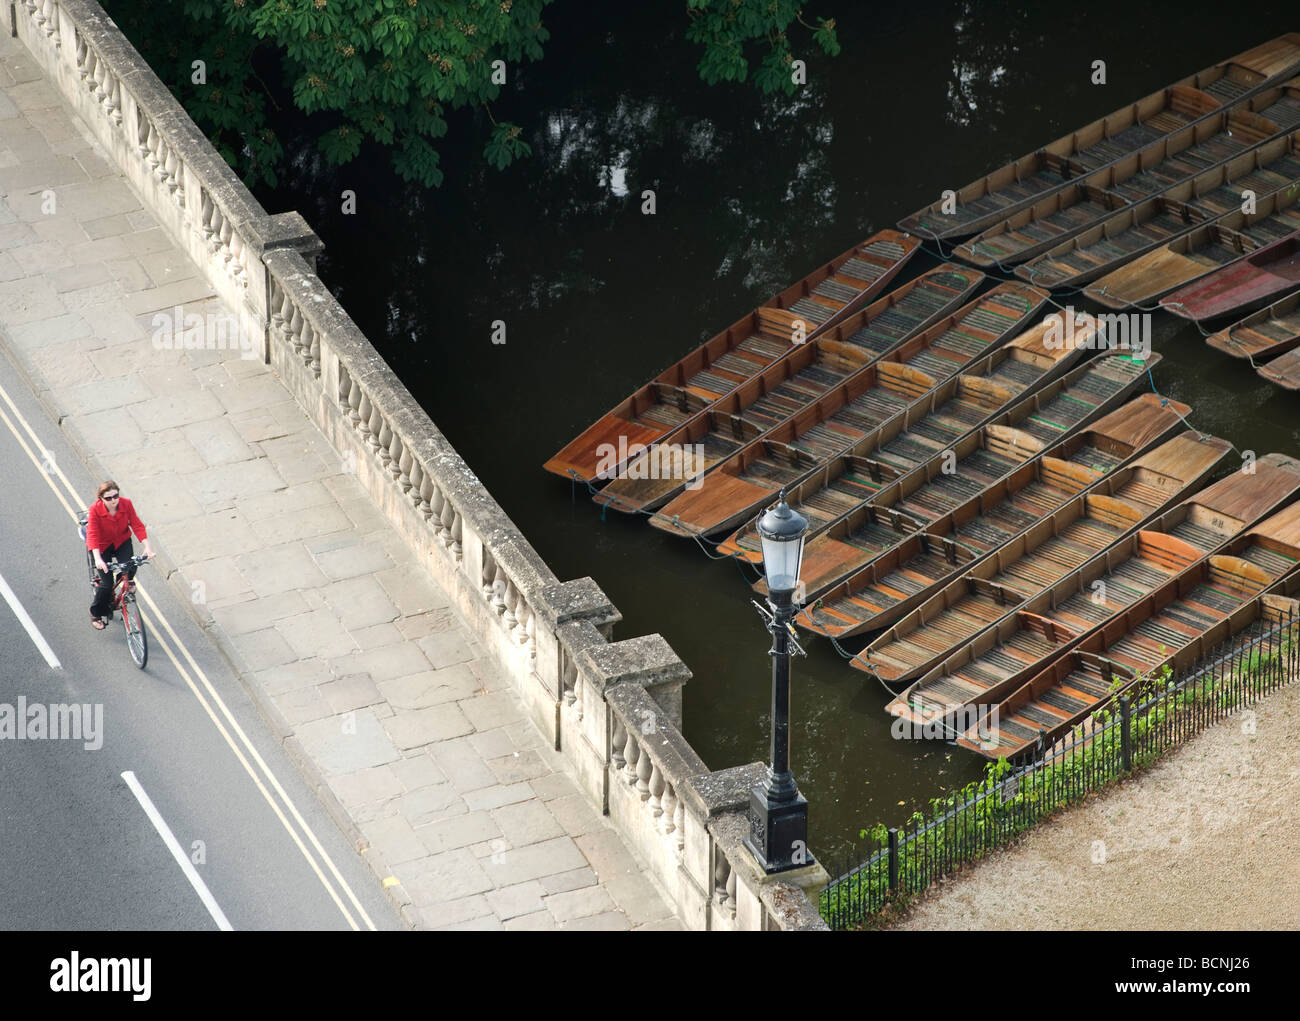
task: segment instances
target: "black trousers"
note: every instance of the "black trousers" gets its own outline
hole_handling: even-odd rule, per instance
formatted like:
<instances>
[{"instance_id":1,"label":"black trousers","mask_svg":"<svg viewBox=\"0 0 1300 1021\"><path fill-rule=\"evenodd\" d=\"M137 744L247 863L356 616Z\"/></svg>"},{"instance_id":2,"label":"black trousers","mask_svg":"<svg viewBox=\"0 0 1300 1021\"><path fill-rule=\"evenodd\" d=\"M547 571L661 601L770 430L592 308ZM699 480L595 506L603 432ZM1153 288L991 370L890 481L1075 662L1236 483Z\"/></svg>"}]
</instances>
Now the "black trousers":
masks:
<instances>
[{"instance_id":1,"label":"black trousers","mask_svg":"<svg viewBox=\"0 0 1300 1021\"><path fill-rule=\"evenodd\" d=\"M95 595L90 608L91 616L97 618L110 616L113 591L112 573L95 569L96 584ZM131 539L127 538L121 545L101 550L101 555L106 564L115 560L122 561L134 555ZM134 578L137 568L132 566L126 572L129 577Z\"/></svg>"}]
</instances>

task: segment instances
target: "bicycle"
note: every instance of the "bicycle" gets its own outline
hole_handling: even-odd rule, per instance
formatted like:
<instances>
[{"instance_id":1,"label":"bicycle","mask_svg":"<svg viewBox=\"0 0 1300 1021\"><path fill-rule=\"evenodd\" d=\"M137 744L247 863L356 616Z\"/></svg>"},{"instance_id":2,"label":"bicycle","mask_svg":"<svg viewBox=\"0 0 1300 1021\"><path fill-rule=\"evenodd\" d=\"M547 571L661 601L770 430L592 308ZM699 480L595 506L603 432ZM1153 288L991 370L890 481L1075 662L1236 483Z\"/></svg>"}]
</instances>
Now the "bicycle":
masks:
<instances>
[{"instance_id":1,"label":"bicycle","mask_svg":"<svg viewBox=\"0 0 1300 1021\"><path fill-rule=\"evenodd\" d=\"M135 584L125 571L132 567L137 568L150 560L146 555L135 555L124 561L107 561L106 566L113 577L113 595L110 604L109 620L114 610L120 610L126 633L128 648L137 668L144 669L148 659L148 642L146 628L135 597ZM97 590L97 570L89 549L86 553L92 590ZM78 518L80 536L85 540L87 519L84 514Z\"/></svg>"}]
</instances>

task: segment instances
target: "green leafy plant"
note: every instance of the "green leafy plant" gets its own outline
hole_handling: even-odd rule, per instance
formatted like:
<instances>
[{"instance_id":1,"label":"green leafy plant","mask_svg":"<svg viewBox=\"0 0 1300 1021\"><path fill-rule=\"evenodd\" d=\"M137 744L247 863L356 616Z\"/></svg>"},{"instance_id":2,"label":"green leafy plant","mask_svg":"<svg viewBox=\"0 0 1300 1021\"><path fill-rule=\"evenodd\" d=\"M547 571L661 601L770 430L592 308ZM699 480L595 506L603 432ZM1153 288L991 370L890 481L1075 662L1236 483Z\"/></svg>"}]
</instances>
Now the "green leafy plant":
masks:
<instances>
[{"instance_id":1,"label":"green leafy plant","mask_svg":"<svg viewBox=\"0 0 1300 1021\"><path fill-rule=\"evenodd\" d=\"M541 16L552 0L186 0L179 4L159 4L151 0L103 0L105 8L227 160L250 183L277 184L285 154L281 138L283 101L309 116L319 153L329 165L342 165L359 157L368 143L386 148L394 171L405 180L436 187L444 176L435 144L448 133L448 113L463 109L483 110L491 126L481 152L485 162L499 170L532 153L521 126L493 114L504 87L527 64L540 60L549 35ZM759 62L752 81L763 93L793 92L791 27L802 26L820 51L834 57L840 50L833 19L803 20L799 4L783 0L687 0L688 39L704 48L698 71L705 82L745 81L755 58ZM203 61L201 82L194 62Z\"/></svg>"}]
</instances>

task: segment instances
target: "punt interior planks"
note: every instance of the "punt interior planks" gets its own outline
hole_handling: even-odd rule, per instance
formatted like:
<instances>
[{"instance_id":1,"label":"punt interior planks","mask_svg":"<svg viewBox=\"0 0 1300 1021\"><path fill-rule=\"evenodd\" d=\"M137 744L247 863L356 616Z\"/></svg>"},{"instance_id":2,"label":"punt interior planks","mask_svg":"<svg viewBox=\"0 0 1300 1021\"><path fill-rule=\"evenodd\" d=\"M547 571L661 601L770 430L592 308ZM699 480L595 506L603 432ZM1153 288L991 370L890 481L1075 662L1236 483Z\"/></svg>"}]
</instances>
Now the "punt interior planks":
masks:
<instances>
[{"instance_id":1,"label":"punt interior planks","mask_svg":"<svg viewBox=\"0 0 1300 1021\"><path fill-rule=\"evenodd\" d=\"M788 502L809 521L808 541L825 531L828 527L867 502L893 481L929 460L979 425L976 417L987 408L995 412L1006 408L1015 396L998 387L999 396L991 397L992 389L981 371L959 376L951 397L936 402L931 412L907 423L870 449L854 450L858 456L833 459L786 494ZM1039 439L1055 442L1075 427L1120 405L1146 379L1146 367L1158 364L1160 356L1155 352L1147 363L1114 352L1070 372L1067 377L1034 394L1040 409L1021 426ZM761 564L761 549L752 520L718 547L723 552ZM1010 353L1004 350L993 357L1003 357Z\"/></svg>"},{"instance_id":2,"label":"punt interior planks","mask_svg":"<svg viewBox=\"0 0 1300 1021\"><path fill-rule=\"evenodd\" d=\"M1163 581L1219 550L1235 536L1300 492L1300 461L1271 453L1258 461L1254 474L1236 473L1163 513L1153 524L1147 508L1116 501L1094 507L1101 517L1073 517L1058 511L1060 531L1037 527L948 586L869 645L851 664L892 682L918 676L950 663L952 655L1009 615L1020 610L1031 643L1059 636L1063 642L1087 630L1082 617L1096 607L1097 617L1123 608ZM912 712L927 699L925 684L908 690L918 698L913 706L901 695L894 708ZM999 643L1016 647L1018 631L1003 628ZM1035 622L1041 618L1052 620L1060 627L1046 636ZM1001 654L997 646L985 650L991 663ZM1005 692L1015 682L1004 677L999 684Z\"/></svg>"},{"instance_id":3,"label":"punt interior planks","mask_svg":"<svg viewBox=\"0 0 1300 1021\"><path fill-rule=\"evenodd\" d=\"M1157 299L1250 255L1266 245L1289 236L1300 230L1300 188L1276 193L1258 201L1255 214L1235 212L1180 236L1096 280L1083 290L1085 295L1115 310L1154 304Z\"/></svg>"},{"instance_id":4,"label":"punt interior planks","mask_svg":"<svg viewBox=\"0 0 1300 1021\"><path fill-rule=\"evenodd\" d=\"M611 465L606 450L626 451L655 441L705 410L796 348L796 337L811 339L880 294L919 249L920 239L885 229L800 280L691 352L617 405L544 464L546 470L566 478L589 482L614 475L627 459L619 454Z\"/></svg>"},{"instance_id":5,"label":"punt interior planks","mask_svg":"<svg viewBox=\"0 0 1300 1021\"><path fill-rule=\"evenodd\" d=\"M999 348L914 400L889 372L881 373L875 383L879 391L867 390L847 401L826 399L818 402L763 437L740 449L693 489L689 487L650 518L652 526L676 535L711 535L727 531L757 514L783 487L788 493L829 466L851 464L883 485L915 467L942 447L918 446L900 434L925 427L958 438L1004 410L1022 394L1033 392L1066 371L1084 353L1080 350L1031 348L1018 340ZM865 402L891 399L895 392L906 403L901 414L892 414L869 432L863 428L875 419L861 415ZM971 316L942 333L971 333ZM1025 321L1006 325L1003 336L1016 334Z\"/></svg>"},{"instance_id":6,"label":"punt interior planks","mask_svg":"<svg viewBox=\"0 0 1300 1021\"><path fill-rule=\"evenodd\" d=\"M1016 267L1015 274L1022 279L1049 289L1075 288L1104 275L1178 237L1242 209L1242 191L1251 190L1259 200L1294 186L1300 179L1300 131L1268 142L1256 149L1153 198L1141 201L1060 243Z\"/></svg>"},{"instance_id":7,"label":"punt interior planks","mask_svg":"<svg viewBox=\"0 0 1300 1021\"><path fill-rule=\"evenodd\" d=\"M1294 619L1300 606L1292 597L1300 587L1300 576L1293 574L1279 582L1246 561L1230 556L1212 556L1095 632L1082 639L997 704L996 727L985 723L990 740L982 740L977 727L969 728L956 744L991 758L1016 758L1036 748L1040 742L1046 747L1123 694L1144 690L1149 696L1164 666L1174 671L1186 669L1243 633Z\"/></svg>"},{"instance_id":8,"label":"punt interior planks","mask_svg":"<svg viewBox=\"0 0 1300 1021\"><path fill-rule=\"evenodd\" d=\"M1300 232L1266 246L1233 264L1163 298L1160 303L1163 308L1183 318L1200 321L1254 311L1300 287Z\"/></svg>"},{"instance_id":9,"label":"punt interior planks","mask_svg":"<svg viewBox=\"0 0 1300 1021\"><path fill-rule=\"evenodd\" d=\"M1038 256L1133 205L1165 196L1172 190L1230 162L1249 160L1265 143L1300 124L1300 87L1289 85L1282 92L1289 115L1282 124L1247 110L1217 115L1111 167L1074 184L1010 216L954 249L954 255L981 267L1009 267Z\"/></svg>"},{"instance_id":10,"label":"punt interior planks","mask_svg":"<svg viewBox=\"0 0 1300 1021\"><path fill-rule=\"evenodd\" d=\"M1253 313L1206 338L1208 345L1233 357L1242 358L1267 359L1284 353L1300 346L1300 291L1276 302L1267 308Z\"/></svg>"},{"instance_id":11,"label":"punt interior planks","mask_svg":"<svg viewBox=\"0 0 1300 1021\"><path fill-rule=\"evenodd\" d=\"M1285 389L1293 391L1300 390L1300 347L1286 353L1257 368L1257 374L1263 378Z\"/></svg>"},{"instance_id":12,"label":"punt interior planks","mask_svg":"<svg viewBox=\"0 0 1300 1021\"><path fill-rule=\"evenodd\" d=\"M927 238L956 238L978 233L1000 219L1132 154L1151 146L1170 135L1295 74L1300 68L1300 35L1287 34L1192 75L1065 136L959 189L947 211L943 197L900 221L900 228Z\"/></svg>"},{"instance_id":13,"label":"punt interior planks","mask_svg":"<svg viewBox=\"0 0 1300 1021\"><path fill-rule=\"evenodd\" d=\"M944 536L923 532L914 534L876 560L829 589L799 614L796 623L809 631L840 639L888 626L927 599L940 586L978 563L978 554ZM1055 393L1039 393L1032 398L1039 408L1023 425L1034 436L1054 441L1065 435L1056 423L1059 411L1069 411L1072 419L1080 410L1073 396L1087 394L1093 381L1115 382L1114 369L1127 369L1128 382L1117 388L1108 387L1109 394L1089 412L1072 421L1072 428L1085 424L1123 403L1146 378L1132 370L1139 364L1127 356L1111 353L1071 373L1049 389ZM1159 355L1154 352L1147 365L1158 365Z\"/></svg>"},{"instance_id":14,"label":"punt interior planks","mask_svg":"<svg viewBox=\"0 0 1300 1021\"><path fill-rule=\"evenodd\" d=\"M634 460L594 498L598 503L627 513L656 509L694 485L742 449L794 417L799 412L833 390L832 402L842 405L838 417L864 433L882 425L1003 341L1046 299L1045 293L1017 282L1004 283L878 360L860 348L820 336L715 404L713 408L670 433ZM859 369L844 372L855 358ZM858 438L849 435L840 450Z\"/></svg>"},{"instance_id":15,"label":"punt interior planks","mask_svg":"<svg viewBox=\"0 0 1300 1021\"><path fill-rule=\"evenodd\" d=\"M908 499L905 510L880 503L869 504L838 520L806 546L801 569L806 599L816 598L920 531L946 535L981 557L1006 544L1045 516L1105 479L1112 481L1118 495L1149 504L1162 504L1169 490L1180 491L1194 481L1199 483L1226 455L1229 444L1214 438L1198 444L1190 432L1167 442L1120 472L1114 468L1179 428L1188 406L1162 403L1154 394L1144 394L1086 429L1029 460L955 507L943 499L944 483L930 483L924 500ZM762 580L753 587L764 592Z\"/></svg>"}]
</instances>

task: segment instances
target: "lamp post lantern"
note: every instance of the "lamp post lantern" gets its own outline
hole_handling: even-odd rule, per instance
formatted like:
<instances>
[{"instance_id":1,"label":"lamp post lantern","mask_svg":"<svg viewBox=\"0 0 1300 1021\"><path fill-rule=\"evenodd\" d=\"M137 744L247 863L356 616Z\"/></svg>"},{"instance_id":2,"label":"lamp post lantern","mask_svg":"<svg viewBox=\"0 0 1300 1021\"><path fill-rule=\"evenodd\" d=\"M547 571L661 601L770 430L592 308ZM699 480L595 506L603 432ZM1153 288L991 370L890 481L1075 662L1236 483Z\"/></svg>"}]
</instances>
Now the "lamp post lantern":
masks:
<instances>
[{"instance_id":1,"label":"lamp post lantern","mask_svg":"<svg viewBox=\"0 0 1300 1021\"><path fill-rule=\"evenodd\" d=\"M767 581L770 616L761 608L773 637L770 762L765 781L751 788L749 815L750 831L745 843L768 874L814 864L807 844L807 801L799 792L789 765L790 653L794 595L798 587L804 539L808 529L808 521L787 505L784 488L776 505L768 509L757 524Z\"/></svg>"}]
</instances>

